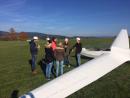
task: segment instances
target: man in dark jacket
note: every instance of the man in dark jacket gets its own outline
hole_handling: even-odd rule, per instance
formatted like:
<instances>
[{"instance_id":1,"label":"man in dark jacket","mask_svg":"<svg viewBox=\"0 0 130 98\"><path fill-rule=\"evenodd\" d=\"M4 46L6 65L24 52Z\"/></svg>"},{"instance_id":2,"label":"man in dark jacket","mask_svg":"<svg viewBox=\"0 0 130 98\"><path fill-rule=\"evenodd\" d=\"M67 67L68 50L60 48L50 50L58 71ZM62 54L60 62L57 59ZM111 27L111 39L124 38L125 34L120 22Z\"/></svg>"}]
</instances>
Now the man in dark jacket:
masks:
<instances>
[{"instance_id":1,"label":"man in dark jacket","mask_svg":"<svg viewBox=\"0 0 130 98\"><path fill-rule=\"evenodd\" d=\"M38 41L38 37L36 35L35 37L34 35L33 40L31 40L30 45L30 50L32 58L32 66L31 64L33 74L34 74L38 73L36 71L36 57L38 53L38 48L40 48L40 47L36 42Z\"/></svg>"},{"instance_id":2,"label":"man in dark jacket","mask_svg":"<svg viewBox=\"0 0 130 98\"><path fill-rule=\"evenodd\" d=\"M77 43L73 46L71 50L74 48L75 48L75 53L76 63L78 67L81 63L80 55L81 56L80 54L82 50L82 45L80 41L80 38L78 36L76 39Z\"/></svg>"}]
</instances>

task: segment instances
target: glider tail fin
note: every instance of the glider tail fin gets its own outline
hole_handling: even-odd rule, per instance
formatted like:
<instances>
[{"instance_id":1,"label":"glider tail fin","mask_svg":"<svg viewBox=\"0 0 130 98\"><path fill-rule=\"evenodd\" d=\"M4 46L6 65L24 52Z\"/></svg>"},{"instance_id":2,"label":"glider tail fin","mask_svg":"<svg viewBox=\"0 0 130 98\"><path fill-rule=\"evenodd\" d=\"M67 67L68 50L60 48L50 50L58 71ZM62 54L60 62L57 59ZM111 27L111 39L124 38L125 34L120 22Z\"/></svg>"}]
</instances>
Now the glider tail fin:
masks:
<instances>
[{"instance_id":1,"label":"glider tail fin","mask_svg":"<svg viewBox=\"0 0 130 98\"><path fill-rule=\"evenodd\" d=\"M128 34L126 29L122 29L114 41L111 47L111 52L114 53L118 53L116 54L121 55L117 58L121 58L125 60L126 61L130 61L130 54L129 43L129 39Z\"/></svg>"},{"instance_id":2,"label":"glider tail fin","mask_svg":"<svg viewBox=\"0 0 130 98\"><path fill-rule=\"evenodd\" d=\"M112 50L114 47L115 47L123 49L129 49L129 41L128 34L126 29L122 29L115 40L114 41L111 47Z\"/></svg>"}]
</instances>

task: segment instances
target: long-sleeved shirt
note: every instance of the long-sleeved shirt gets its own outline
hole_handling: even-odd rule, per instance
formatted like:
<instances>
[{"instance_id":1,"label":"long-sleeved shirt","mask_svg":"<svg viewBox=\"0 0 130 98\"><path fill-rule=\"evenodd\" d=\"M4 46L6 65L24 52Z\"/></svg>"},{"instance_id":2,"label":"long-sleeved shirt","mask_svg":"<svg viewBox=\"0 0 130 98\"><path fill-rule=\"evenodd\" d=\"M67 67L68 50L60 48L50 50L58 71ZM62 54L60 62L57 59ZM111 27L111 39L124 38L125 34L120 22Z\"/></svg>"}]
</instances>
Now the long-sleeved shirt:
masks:
<instances>
[{"instance_id":1,"label":"long-sleeved shirt","mask_svg":"<svg viewBox=\"0 0 130 98\"><path fill-rule=\"evenodd\" d=\"M32 55L37 55L38 53L38 49L36 44L33 39L30 43L30 51Z\"/></svg>"},{"instance_id":2,"label":"long-sleeved shirt","mask_svg":"<svg viewBox=\"0 0 130 98\"><path fill-rule=\"evenodd\" d=\"M57 47L54 52L54 57L55 55L56 60L60 61L64 60L65 52L64 48L61 48Z\"/></svg>"},{"instance_id":3,"label":"long-sleeved shirt","mask_svg":"<svg viewBox=\"0 0 130 98\"><path fill-rule=\"evenodd\" d=\"M52 49L53 48L47 48L46 46L45 51L45 59L46 63L51 63L54 59L54 53Z\"/></svg>"},{"instance_id":4,"label":"long-sleeved shirt","mask_svg":"<svg viewBox=\"0 0 130 98\"><path fill-rule=\"evenodd\" d=\"M70 47L68 43L64 43L63 45L65 50L65 56L68 56L70 51Z\"/></svg>"},{"instance_id":5,"label":"long-sleeved shirt","mask_svg":"<svg viewBox=\"0 0 130 98\"><path fill-rule=\"evenodd\" d=\"M82 44L81 43L77 43L72 47L71 51L74 47L75 49L76 47L75 54L81 53L82 49Z\"/></svg>"}]
</instances>

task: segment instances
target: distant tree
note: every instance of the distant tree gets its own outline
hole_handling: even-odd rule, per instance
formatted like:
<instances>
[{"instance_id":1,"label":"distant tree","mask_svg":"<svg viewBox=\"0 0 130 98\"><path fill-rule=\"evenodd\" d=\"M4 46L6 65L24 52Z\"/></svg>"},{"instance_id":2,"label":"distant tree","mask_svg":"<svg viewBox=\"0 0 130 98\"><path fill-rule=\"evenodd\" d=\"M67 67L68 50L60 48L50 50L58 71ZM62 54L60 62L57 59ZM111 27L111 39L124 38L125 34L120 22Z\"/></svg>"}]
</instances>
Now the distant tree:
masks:
<instances>
[{"instance_id":1,"label":"distant tree","mask_svg":"<svg viewBox=\"0 0 130 98\"><path fill-rule=\"evenodd\" d=\"M16 33L14 28L10 28L9 33Z\"/></svg>"},{"instance_id":2,"label":"distant tree","mask_svg":"<svg viewBox=\"0 0 130 98\"><path fill-rule=\"evenodd\" d=\"M16 32L14 28L10 28L9 33L7 36L8 36L9 40L17 40L18 39L17 36Z\"/></svg>"},{"instance_id":3,"label":"distant tree","mask_svg":"<svg viewBox=\"0 0 130 98\"><path fill-rule=\"evenodd\" d=\"M20 32L19 35L19 40L24 41L28 39L28 34L25 32Z\"/></svg>"}]
</instances>

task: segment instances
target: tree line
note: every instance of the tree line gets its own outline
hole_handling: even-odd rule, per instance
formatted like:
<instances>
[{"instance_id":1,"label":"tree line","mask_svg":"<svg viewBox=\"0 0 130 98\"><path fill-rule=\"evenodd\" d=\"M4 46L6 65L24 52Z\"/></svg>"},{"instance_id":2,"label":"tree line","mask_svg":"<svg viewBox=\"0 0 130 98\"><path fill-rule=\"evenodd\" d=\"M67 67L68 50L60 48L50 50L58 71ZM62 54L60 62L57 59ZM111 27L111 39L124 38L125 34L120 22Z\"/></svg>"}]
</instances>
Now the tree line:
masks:
<instances>
[{"instance_id":1,"label":"tree line","mask_svg":"<svg viewBox=\"0 0 130 98\"><path fill-rule=\"evenodd\" d=\"M7 33L2 35L1 37L0 35L0 40L10 41L17 40L23 41L27 40L29 36L28 35L26 32L23 32L17 33L14 28L10 28L9 32L7 32Z\"/></svg>"}]
</instances>

